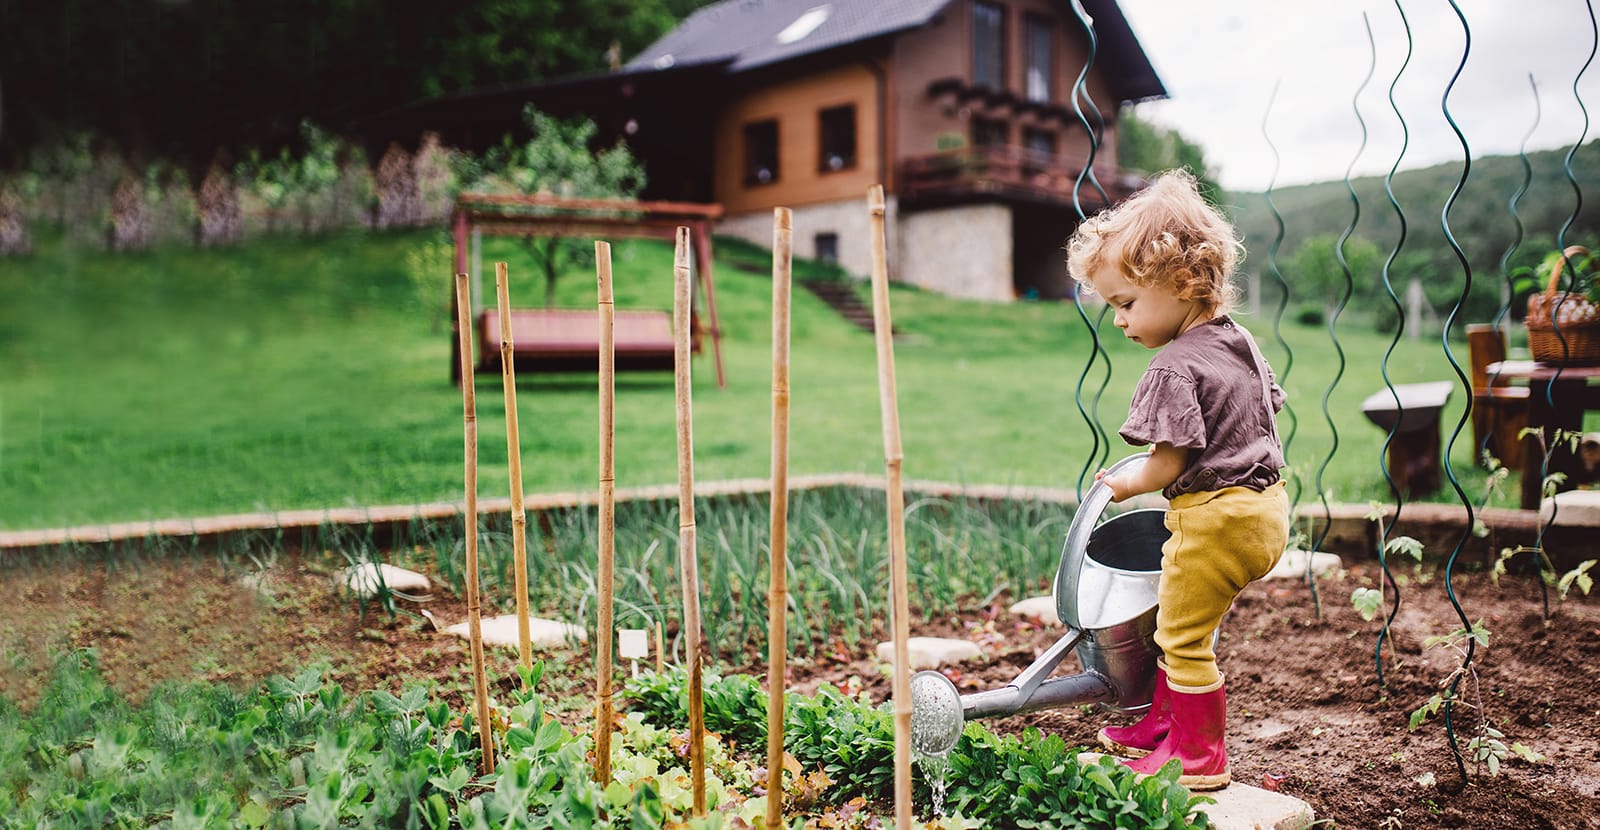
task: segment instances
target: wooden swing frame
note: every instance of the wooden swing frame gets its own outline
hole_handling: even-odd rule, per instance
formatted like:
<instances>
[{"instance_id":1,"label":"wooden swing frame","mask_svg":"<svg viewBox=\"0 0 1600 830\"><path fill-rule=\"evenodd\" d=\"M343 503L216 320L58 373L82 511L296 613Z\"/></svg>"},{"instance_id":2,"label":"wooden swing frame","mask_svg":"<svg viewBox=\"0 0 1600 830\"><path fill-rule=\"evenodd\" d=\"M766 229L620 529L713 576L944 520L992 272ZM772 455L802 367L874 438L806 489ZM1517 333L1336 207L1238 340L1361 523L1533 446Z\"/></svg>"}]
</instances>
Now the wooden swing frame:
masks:
<instances>
[{"instance_id":1,"label":"wooden swing frame","mask_svg":"<svg viewBox=\"0 0 1600 830\"><path fill-rule=\"evenodd\" d=\"M678 227L689 228L700 289L704 294L709 327L703 327L697 314L691 314L691 332L696 354L705 333L710 333L717 385L725 389L726 383L714 289L711 226L724 213L720 204L600 199L569 199L543 195L523 196L464 193L457 198L452 220L455 273L468 273L468 253L477 234L512 236L675 239ZM516 368L520 371L580 370L599 366L598 320L594 312L553 309L512 309L511 314ZM617 311L618 368L672 369L671 313L667 310ZM499 371L499 327L497 310L473 307L469 318L477 330L478 357L472 364L477 372ZM452 341L451 382L461 384L460 338L456 296L451 294ZM592 344L588 328L592 321L595 332Z\"/></svg>"}]
</instances>

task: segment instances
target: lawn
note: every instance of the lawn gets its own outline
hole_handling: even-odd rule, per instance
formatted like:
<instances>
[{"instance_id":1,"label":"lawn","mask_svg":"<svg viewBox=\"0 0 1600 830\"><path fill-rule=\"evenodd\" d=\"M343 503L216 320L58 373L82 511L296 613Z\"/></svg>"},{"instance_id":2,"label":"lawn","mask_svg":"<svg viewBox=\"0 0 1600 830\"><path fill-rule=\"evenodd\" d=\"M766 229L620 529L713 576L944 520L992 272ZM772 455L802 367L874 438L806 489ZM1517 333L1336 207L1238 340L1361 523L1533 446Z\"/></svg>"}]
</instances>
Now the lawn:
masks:
<instances>
[{"instance_id":1,"label":"lawn","mask_svg":"<svg viewBox=\"0 0 1600 830\"><path fill-rule=\"evenodd\" d=\"M442 231L268 238L227 250L168 249L148 254L105 254L46 238L33 258L0 261L0 529L16 529L271 510L461 499L461 395L449 382L448 251ZM1075 390L1090 349L1090 334L1072 304L968 302L899 287L892 293L905 474L914 479L1070 487L1108 451L1079 413ZM719 239L716 290L725 341L728 386L716 388L709 352L695 359L695 470L698 481L767 476L770 462L770 282L764 250ZM874 341L797 287L793 308L791 474L883 471ZM1315 497L1318 472L1330 500L1361 502L1387 494L1377 465L1383 433L1359 414L1360 400L1382 387L1377 366L1389 339L1361 325L1340 326L1348 366L1327 403L1338 428L1337 452L1320 403L1339 366L1325 328L1284 325L1295 359L1285 383L1298 420L1287 454L1307 501ZM523 376L518 386L525 489L530 493L591 489L597 472L597 396L593 374ZM672 375L662 372L618 376L616 476L621 487L672 483L677 475ZM671 247L654 242L621 242L613 248L618 308L670 308ZM498 375L479 378L480 493L507 493L503 405ZM1148 352L1123 340L1107 322L1103 329L1114 369L1097 407L1115 458L1129 451L1113 434ZM520 240L486 240L482 263L509 261L514 305L539 304L543 278ZM1396 382L1451 379L1437 338L1402 342L1390 370ZM593 308L593 272L579 267L558 280L559 305ZM1467 430L1452 457L1470 492L1481 489ZM1287 363L1266 319L1246 319L1281 375ZM1463 404L1458 390L1446 419L1446 441ZM825 277L828 269L800 262L800 276ZM1102 370L1097 366L1083 398L1090 405Z\"/></svg>"}]
</instances>

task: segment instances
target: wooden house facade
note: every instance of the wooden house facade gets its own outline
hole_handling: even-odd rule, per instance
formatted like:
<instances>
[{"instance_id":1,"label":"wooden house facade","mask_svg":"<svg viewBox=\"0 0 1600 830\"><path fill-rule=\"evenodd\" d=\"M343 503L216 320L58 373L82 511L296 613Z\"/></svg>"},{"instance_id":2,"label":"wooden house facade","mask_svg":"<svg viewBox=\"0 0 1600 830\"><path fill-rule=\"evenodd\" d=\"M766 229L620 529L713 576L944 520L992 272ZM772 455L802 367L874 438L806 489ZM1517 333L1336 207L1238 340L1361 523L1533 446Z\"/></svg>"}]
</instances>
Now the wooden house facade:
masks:
<instances>
[{"instance_id":1,"label":"wooden house facade","mask_svg":"<svg viewBox=\"0 0 1600 830\"><path fill-rule=\"evenodd\" d=\"M1078 0L1093 22L1097 52L1089 64L1090 37L1070 1L1042 0L725 0L703 8L617 71L438 102L452 112L430 122L498 138L493 113L518 112L523 99L556 114L582 113L598 122L604 135L622 137L646 166L650 199L719 202L725 211L718 231L770 245L772 207L792 208L796 255L832 260L859 277L869 271L865 193L874 182L886 186L891 274L895 279L956 296L1002 301L1024 296L1063 297L1071 291L1061 247L1079 218L1141 185L1119 169L1115 151L1118 114L1124 104L1167 95L1115 0ZM1087 63L1086 102L1075 112L1071 93ZM457 133L446 139L470 147L475 137Z\"/></svg>"}]
</instances>

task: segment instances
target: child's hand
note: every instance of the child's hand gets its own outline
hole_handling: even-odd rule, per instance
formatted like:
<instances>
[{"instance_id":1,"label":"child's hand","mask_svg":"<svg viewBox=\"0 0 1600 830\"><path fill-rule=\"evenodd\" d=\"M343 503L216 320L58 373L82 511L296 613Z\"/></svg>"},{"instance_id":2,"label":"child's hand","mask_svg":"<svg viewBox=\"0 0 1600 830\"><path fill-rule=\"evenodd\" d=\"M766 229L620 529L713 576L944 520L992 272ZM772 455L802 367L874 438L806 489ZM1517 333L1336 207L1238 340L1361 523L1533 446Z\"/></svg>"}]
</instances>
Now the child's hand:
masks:
<instances>
[{"instance_id":1,"label":"child's hand","mask_svg":"<svg viewBox=\"0 0 1600 830\"><path fill-rule=\"evenodd\" d=\"M1125 492L1127 486L1120 475L1107 475L1106 469L1101 469L1096 474L1095 478L1097 482L1103 482L1111 490L1113 502L1120 502L1133 494Z\"/></svg>"}]
</instances>

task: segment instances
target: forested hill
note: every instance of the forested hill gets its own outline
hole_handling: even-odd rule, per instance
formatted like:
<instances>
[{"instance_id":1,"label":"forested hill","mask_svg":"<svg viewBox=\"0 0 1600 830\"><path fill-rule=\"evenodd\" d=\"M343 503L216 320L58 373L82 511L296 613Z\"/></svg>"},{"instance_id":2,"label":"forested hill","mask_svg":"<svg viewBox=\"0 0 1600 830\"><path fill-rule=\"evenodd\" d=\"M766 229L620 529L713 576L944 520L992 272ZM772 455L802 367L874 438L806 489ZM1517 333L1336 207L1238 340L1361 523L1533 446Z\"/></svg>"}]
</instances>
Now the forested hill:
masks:
<instances>
[{"instance_id":1,"label":"forested hill","mask_svg":"<svg viewBox=\"0 0 1600 830\"><path fill-rule=\"evenodd\" d=\"M1507 207L1524 180L1524 160L1516 155L1483 157L1472 161L1467 182L1449 209L1450 233L1466 252L1473 267L1497 273L1500 256L1517 237L1516 221ZM1463 165L1458 162L1399 172L1394 176L1393 191L1405 215L1406 237L1399 262L1411 264L1422 254L1431 266L1446 274L1460 271L1441 228L1441 213L1461 177ZM1524 240L1519 249L1532 258L1553 247L1557 232L1579 205L1579 197L1562 166L1568 149L1530 153L1531 182L1517 203L1517 213L1524 227ZM1357 213L1344 180L1275 189L1270 196L1284 222L1284 237L1279 248L1280 259L1291 257L1306 239L1341 235ZM1360 213L1353 237L1375 244L1385 258L1399 239L1400 221L1387 198L1383 175L1351 180ZM1246 241L1249 271L1264 271L1277 228L1265 193L1229 193L1225 200ZM1571 162L1583 204L1566 240L1593 243L1600 227L1600 143L1600 139L1581 146Z\"/></svg>"}]
</instances>

